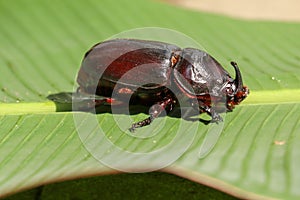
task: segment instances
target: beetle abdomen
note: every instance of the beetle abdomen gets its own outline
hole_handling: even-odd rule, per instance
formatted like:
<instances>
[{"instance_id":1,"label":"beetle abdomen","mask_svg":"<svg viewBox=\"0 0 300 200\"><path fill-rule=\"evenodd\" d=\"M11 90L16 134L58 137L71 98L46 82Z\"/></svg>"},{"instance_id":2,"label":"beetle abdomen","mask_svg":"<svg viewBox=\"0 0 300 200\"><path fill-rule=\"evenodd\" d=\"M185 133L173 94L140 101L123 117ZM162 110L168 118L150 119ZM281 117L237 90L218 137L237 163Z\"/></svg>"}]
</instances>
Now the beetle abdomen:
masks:
<instances>
[{"instance_id":1,"label":"beetle abdomen","mask_svg":"<svg viewBox=\"0 0 300 200\"><path fill-rule=\"evenodd\" d=\"M171 58L173 52L179 50L179 47L169 44L160 42L126 39L117 39L100 43L92 48L86 55L83 61L77 80L81 88L88 93L95 93L95 89L98 88L96 93L99 93L102 87L106 87L113 88L117 84L122 87L127 87L132 88L141 87L145 89L157 89L168 84L171 71Z\"/></svg>"}]
</instances>

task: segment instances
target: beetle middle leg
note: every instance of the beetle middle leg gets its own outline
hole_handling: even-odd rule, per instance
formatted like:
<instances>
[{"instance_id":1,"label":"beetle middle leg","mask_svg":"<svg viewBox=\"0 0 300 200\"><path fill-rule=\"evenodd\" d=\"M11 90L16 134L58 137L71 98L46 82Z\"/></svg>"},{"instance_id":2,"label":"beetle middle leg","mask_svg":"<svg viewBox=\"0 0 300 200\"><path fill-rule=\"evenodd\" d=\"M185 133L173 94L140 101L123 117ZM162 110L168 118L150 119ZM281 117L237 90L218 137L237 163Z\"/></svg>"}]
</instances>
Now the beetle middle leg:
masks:
<instances>
[{"instance_id":1,"label":"beetle middle leg","mask_svg":"<svg viewBox=\"0 0 300 200\"><path fill-rule=\"evenodd\" d=\"M151 107L149 111L149 117L143 120L136 123L132 124L131 128L129 130L132 132L137 128L145 126L151 124L152 121L156 118L165 110L167 111L167 113L171 111L176 103L176 101L171 97L166 97L164 100L157 103L152 106Z\"/></svg>"}]
</instances>

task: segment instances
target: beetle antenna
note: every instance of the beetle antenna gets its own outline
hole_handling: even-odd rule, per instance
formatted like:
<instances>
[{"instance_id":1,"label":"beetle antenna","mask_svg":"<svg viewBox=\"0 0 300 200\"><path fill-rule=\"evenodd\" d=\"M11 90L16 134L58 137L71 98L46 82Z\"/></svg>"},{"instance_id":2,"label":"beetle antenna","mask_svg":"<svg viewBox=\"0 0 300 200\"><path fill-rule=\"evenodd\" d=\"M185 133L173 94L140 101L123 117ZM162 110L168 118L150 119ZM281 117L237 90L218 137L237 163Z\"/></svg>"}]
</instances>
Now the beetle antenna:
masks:
<instances>
[{"instance_id":1,"label":"beetle antenna","mask_svg":"<svg viewBox=\"0 0 300 200\"><path fill-rule=\"evenodd\" d=\"M236 62L232 61L231 64L234 68L235 70L236 76L234 81L237 87L238 91L243 89L243 83L241 74L238 66Z\"/></svg>"}]
</instances>

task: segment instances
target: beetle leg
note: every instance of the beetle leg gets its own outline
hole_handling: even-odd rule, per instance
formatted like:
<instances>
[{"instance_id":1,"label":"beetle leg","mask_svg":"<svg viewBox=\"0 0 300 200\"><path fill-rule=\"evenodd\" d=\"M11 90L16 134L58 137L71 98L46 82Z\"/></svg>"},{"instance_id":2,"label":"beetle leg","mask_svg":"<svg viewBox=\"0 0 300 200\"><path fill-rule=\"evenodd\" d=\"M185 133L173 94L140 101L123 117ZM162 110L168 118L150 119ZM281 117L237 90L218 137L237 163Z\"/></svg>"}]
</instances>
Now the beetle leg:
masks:
<instances>
[{"instance_id":1,"label":"beetle leg","mask_svg":"<svg viewBox=\"0 0 300 200\"><path fill-rule=\"evenodd\" d=\"M171 98L173 97L169 97L164 100L155 104L152 106L151 107L149 111L149 117L139 122L132 124L131 128L129 130L132 132L137 128L145 126L151 124L152 121L156 118L165 110L167 111L167 113L171 111L176 102Z\"/></svg>"},{"instance_id":2,"label":"beetle leg","mask_svg":"<svg viewBox=\"0 0 300 200\"><path fill-rule=\"evenodd\" d=\"M212 108L210 114L212 118L211 122L217 122L215 123L222 122L223 121L222 117L218 114L220 113L218 113L214 110Z\"/></svg>"},{"instance_id":3,"label":"beetle leg","mask_svg":"<svg viewBox=\"0 0 300 200\"><path fill-rule=\"evenodd\" d=\"M105 99L96 99L94 100L95 104L95 108L96 107L103 105L120 105L124 103L113 98L107 98Z\"/></svg>"},{"instance_id":4,"label":"beetle leg","mask_svg":"<svg viewBox=\"0 0 300 200\"><path fill-rule=\"evenodd\" d=\"M113 98L109 98L102 96L92 95L84 93L76 92L78 93L73 93L71 97L71 103L74 103L75 105L73 109L76 110L85 111L89 111L92 109L99 107L103 105L121 105L122 103L122 102Z\"/></svg>"},{"instance_id":5,"label":"beetle leg","mask_svg":"<svg viewBox=\"0 0 300 200\"><path fill-rule=\"evenodd\" d=\"M204 112L205 112L210 115L212 119L211 118L211 122L216 122L216 123L224 121L223 120L221 116L220 116L218 112L217 112L212 108L206 105L202 105L201 107L200 105L200 109Z\"/></svg>"},{"instance_id":6,"label":"beetle leg","mask_svg":"<svg viewBox=\"0 0 300 200\"><path fill-rule=\"evenodd\" d=\"M129 128L130 133L131 132L134 132L135 129L141 127L148 125L155 119L150 115L151 116L147 118L139 122L132 124L131 128Z\"/></svg>"}]
</instances>

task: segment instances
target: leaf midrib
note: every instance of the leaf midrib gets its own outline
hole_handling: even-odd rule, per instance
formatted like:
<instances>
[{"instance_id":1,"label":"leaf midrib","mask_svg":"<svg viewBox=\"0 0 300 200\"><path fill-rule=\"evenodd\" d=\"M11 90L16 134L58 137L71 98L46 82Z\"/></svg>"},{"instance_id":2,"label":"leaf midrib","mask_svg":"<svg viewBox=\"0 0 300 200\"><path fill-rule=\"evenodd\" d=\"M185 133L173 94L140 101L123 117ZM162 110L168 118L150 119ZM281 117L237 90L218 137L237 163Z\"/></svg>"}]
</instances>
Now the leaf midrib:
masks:
<instances>
[{"instance_id":1,"label":"leaf midrib","mask_svg":"<svg viewBox=\"0 0 300 200\"><path fill-rule=\"evenodd\" d=\"M267 90L251 91L250 95L238 106L251 106L255 105L256 106L260 105L289 104L295 104L300 103L300 89L287 89L283 90ZM53 113L57 112L57 108L55 103L48 100L44 102L22 102L8 103L0 102L0 115L19 115L24 114L45 113ZM68 112L70 111L65 111Z\"/></svg>"}]
</instances>

